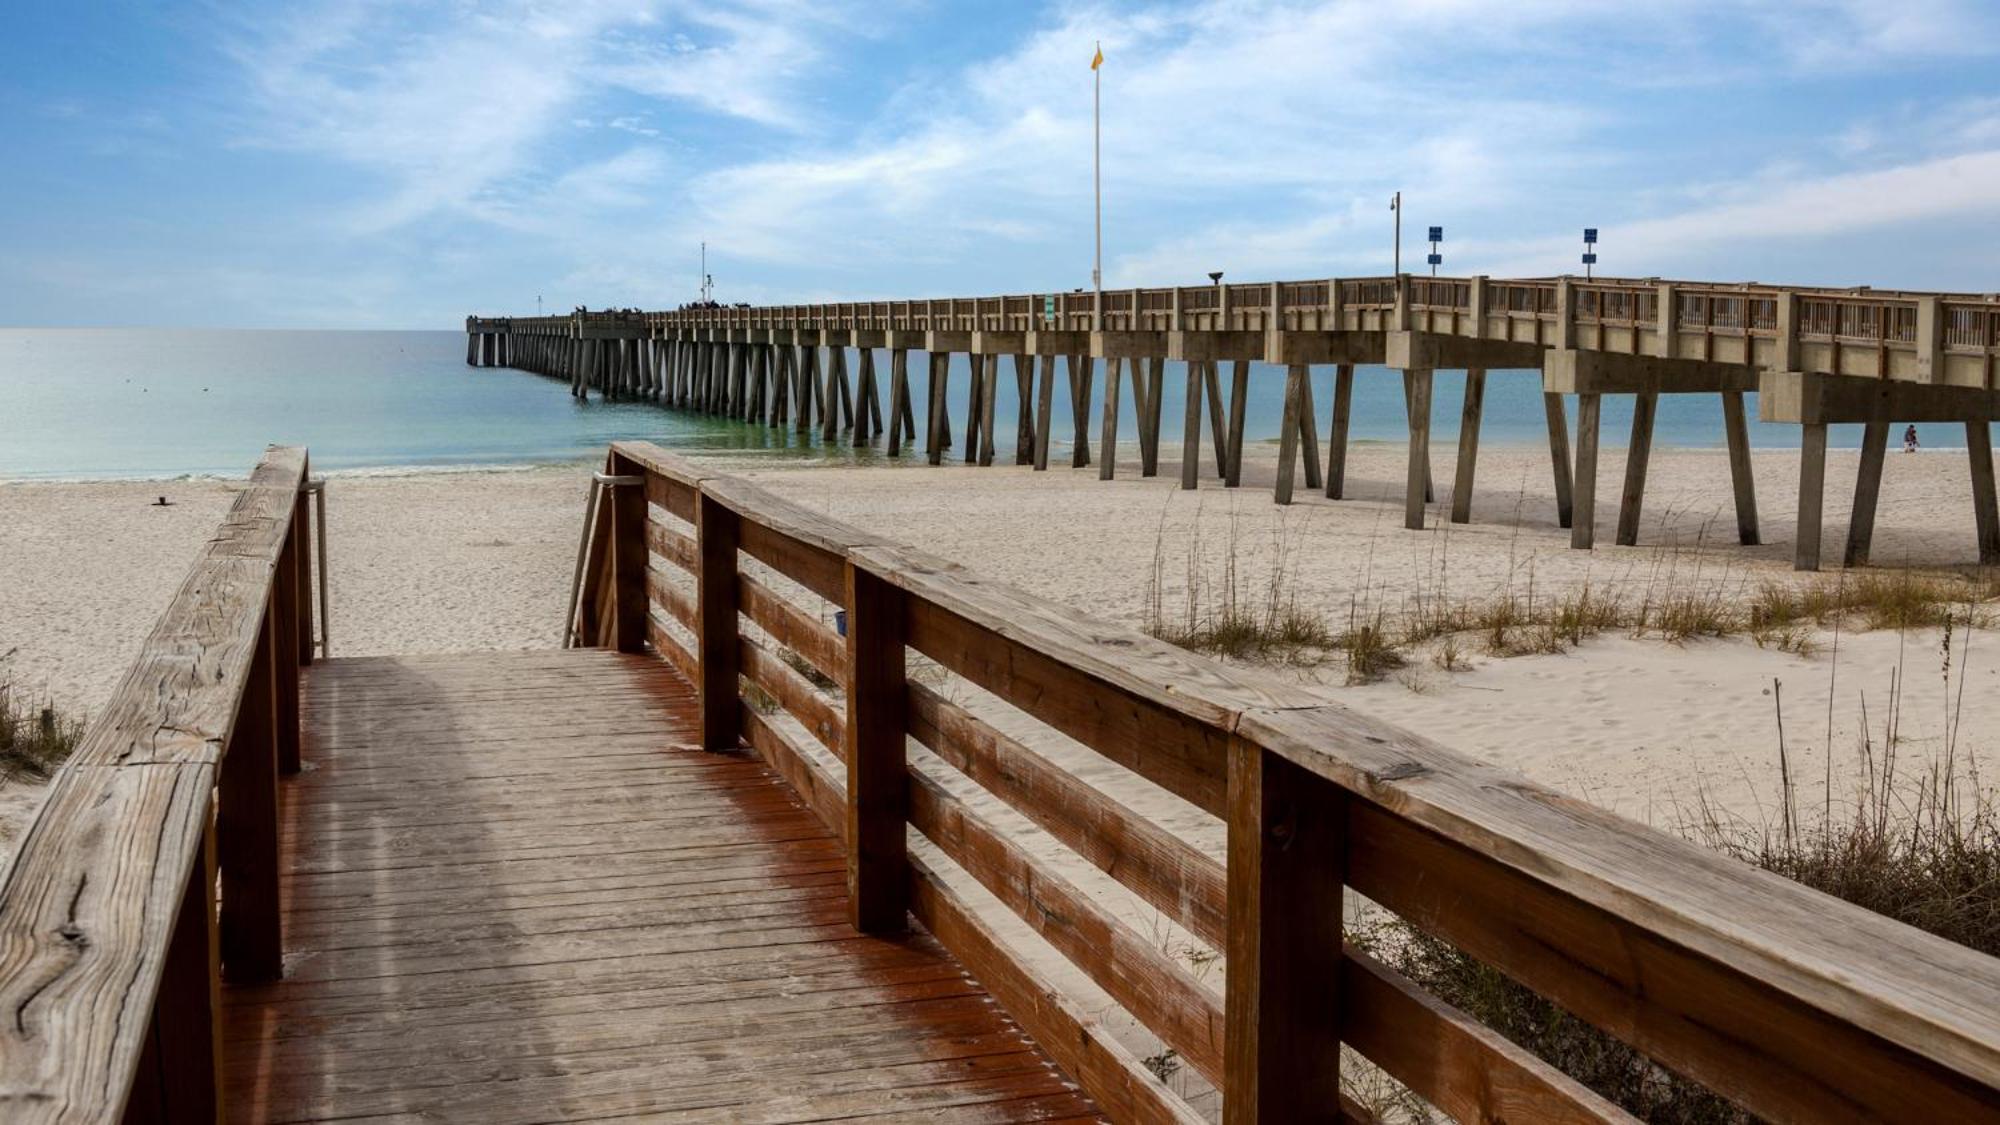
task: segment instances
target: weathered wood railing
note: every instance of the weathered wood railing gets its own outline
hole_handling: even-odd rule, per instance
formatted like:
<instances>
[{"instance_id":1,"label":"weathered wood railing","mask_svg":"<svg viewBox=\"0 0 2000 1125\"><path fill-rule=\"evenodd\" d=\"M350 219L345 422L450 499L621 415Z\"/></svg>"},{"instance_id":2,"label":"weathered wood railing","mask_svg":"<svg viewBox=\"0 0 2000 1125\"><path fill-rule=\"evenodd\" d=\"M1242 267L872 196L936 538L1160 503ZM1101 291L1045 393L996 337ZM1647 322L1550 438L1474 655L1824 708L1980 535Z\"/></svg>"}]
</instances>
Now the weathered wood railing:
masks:
<instances>
[{"instance_id":1,"label":"weathered wood railing","mask_svg":"<svg viewBox=\"0 0 2000 1125\"><path fill-rule=\"evenodd\" d=\"M282 973L278 776L299 769L299 667L313 658L305 450L275 447L266 454L50 792L0 884L0 1119L9 1122L215 1121L220 1107L219 982L272 980Z\"/></svg>"},{"instance_id":2,"label":"weathered wood railing","mask_svg":"<svg viewBox=\"0 0 2000 1125\"><path fill-rule=\"evenodd\" d=\"M1773 1120L1975 1120L2000 1116L2000 962L1601 811L1286 686L1099 622L854 529L644 443L617 444L606 470L645 484L621 489L586 576L582 619L595 643L659 652L698 684L705 747L754 747L848 846L852 920L866 932L897 931L909 913L956 954L1048 1052L1118 1121L1197 1120L1194 1109L1039 959L1022 954L968 898L967 879L981 885L1219 1092L1230 1121L1362 1119L1367 1110L1340 1095L1341 1043L1456 1120L1625 1121L1617 1108L1342 939L1344 888L1478 957L1670 1068ZM962 792L968 779L1227 960L1225 997L1214 991ZM1227 824L1226 863L993 725L1002 703Z\"/></svg>"}]
</instances>

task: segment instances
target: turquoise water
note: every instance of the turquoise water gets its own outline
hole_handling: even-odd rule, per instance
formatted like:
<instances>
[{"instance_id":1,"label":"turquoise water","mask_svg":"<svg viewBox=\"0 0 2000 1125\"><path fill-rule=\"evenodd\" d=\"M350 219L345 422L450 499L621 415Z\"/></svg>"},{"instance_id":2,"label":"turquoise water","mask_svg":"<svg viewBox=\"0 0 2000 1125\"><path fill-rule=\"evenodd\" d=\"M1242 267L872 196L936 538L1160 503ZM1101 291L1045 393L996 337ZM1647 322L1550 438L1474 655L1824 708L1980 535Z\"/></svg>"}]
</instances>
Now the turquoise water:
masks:
<instances>
[{"instance_id":1,"label":"turquoise water","mask_svg":"<svg viewBox=\"0 0 2000 1125\"><path fill-rule=\"evenodd\" d=\"M172 477L193 474L241 475L268 443L306 444L319 471L496 466L575 461L595 455L611 440L641 438L688 450L766 451L775 456L867 458L843 447L821 450L813 438L632 403L575 403L561 382L509 369L469 369L461 331L413 332L0 329L0 479ZM1543 443L1546 433L1536 373L1501 371L1489 375L1482 441L1497 444ZM1357 440L1401 441L1406 436L1400 378L1388 368L1361 368L1356 381L1352 435ZM1719 405L1713 396L1669 396L1661 401L1655 441L1662 446L1717 447L1723 442ZM1284 370L1260 364L1253 366L1246 429L1253 440L1277 435ZM1463 381L1457 373L1438 373L1433 443L1452 441L1456 435ZM1012 360L1000 363L998 457L1011 461L1015 425ZM1184 379L1180 364L1169 364L1163 406L1168 444L1180 440ZM1604 442L1622 446L1629 421L1629 399L1606 399ZM1753 444L1796 447L1799 428L1751 423ZM967 367L956 357L949 406L955 428L966 418ZM1059 373L1052 436L1065 443L1070 435L1066 381ZM1315 397L1323 437L1331 404L1332 370L1315 370ZM1962 430L1923 426L1926 445L1963 445ZM1129 379L1122 389L1124 441L1135 433ZM924 361L911 358L914 393L922 400ZM1860 427L1837 427L1834 443L1856 445ZM1094 407L1089 431L1094 444L1100 417ZM886 357L879 365L886 399Z\"/></svg>"}]
</instances>

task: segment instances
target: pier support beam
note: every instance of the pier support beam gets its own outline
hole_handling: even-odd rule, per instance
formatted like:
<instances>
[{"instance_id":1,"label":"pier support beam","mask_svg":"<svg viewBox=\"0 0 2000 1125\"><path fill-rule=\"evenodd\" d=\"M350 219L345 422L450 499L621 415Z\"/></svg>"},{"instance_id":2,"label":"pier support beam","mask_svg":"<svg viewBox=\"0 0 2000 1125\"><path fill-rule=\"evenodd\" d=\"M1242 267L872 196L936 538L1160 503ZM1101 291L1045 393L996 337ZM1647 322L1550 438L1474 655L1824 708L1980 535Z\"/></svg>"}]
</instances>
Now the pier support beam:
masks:
<instances>
[{"instance_id":1,"label":"pier support beam","mask_svg":"<svg viewBox=\"0 0 2000 1125\"><path fill-rule=\"evenodd\" d=\"M1982 566L2000 564L2000 507L1996 507L1995 471L1991 439L1991 424L1983 419L1965 422L1971 476L1979 561Z\"/></svg>"},{"instance_id":2,"label":"pier support beam","mask_svg":"<svg viewBox=\"0 0 2000 1125\"><path fill-rule=\"evenodd\" d=\"M1429 450L1432 394L1435 374L1429 369L1404 370L1404 379L1409 427L1408 466L1406 475L1405 518L1406 527L1415 531L1425 528L1425 506L1434 500Z\"/></svg>"},{"instance_id":3,"label":"pier support beam","mask_svg":"<svg viewBox=\"0 0 2000 1125\"><path fill-rule=\"evenodd\" d=\"M1244 360L1232 361L1232 378L1224 476L1224 487L1233 488L1240 487L1244 454L1244 443L1248 390L1249 362Z\"/></svg>"},{"instance_id":4,"label":"pier support beam","mask_svg":"<svg viewBox=\"0 0 2000 1125\"><path fill-rule=\"evenodd\" d=\"M1756 545L1761 542L1745 410L1744 391L1725 391L1721 395L1740 543L1744 545Z\"/></svg>"},{"instance_id":5,"label":"pier support beam","mask_svg":"<svg viewBox=\"0 0 2000 1125\"><path fill-rule=\"evenodd\" d=\"M1118 357L1108 357L1106 361L1106 375L1103 401L1099 480L1114 480L1117 456L1120 401L1120 385L1124 360Z\"/></svg>"},{"instance_id":6,"label":"pier support beam","mask_svg":"<svg viewBox=\"0 0 2000 1125\"><path fill-rule=\"evenodd\" d=\"M1625 481L1615 542L1621 545L1636 545L1658 399L1657 393L1641 393L1635 397L1630 440L1628 445Z\"/></svg>"},{"instance_id":7,"label":"pier support beam","mask_svg":"<svg viewBox=\"0 0 2000 1125\"><path fill-rule=\"evenodd\" d=\"M1189 361L1186 366L1184 425L1181 458L1181 490L1195 490L1198 486L1200 451L1202 400L1206 369L1212 361Z\"/></svg>"},{"instance_id":8,"label":"pier support beam","mask_svg":"<svg viewBox=\"0 0 2000 1125\"><path fill-rule=\"evenodd\" d=\"M1562 528L1571 528L1573 524L1572 468L1565 406L1563 394L1546 392L1542 394L1549 438L1558 526Z\"/></svg>"},{"instance_id":9,"label":"pier support beam","mask_svg":"<svg viewBox=\"0 0 2000 1125\"><path fill-rule=\"evenodd\" d=\"M1095 360L1087 354L1077 354L1070 358L1070 385L1073 414L1073 433L1072 468L1087 468L1091 462L1090 444L1088 435L1090 406L1092 401L1095 370Z\"/></svg>"},{"instance_id":10,"label":"pier support beam","mask_svg":"<svg viewBox=\"0 0 2000 1125\"><path fill-rule=\"evenodd\" d=\"M1352 394L1354 383L1354 364L1337 364L1330 422L1329 445L1325 492L1328 498L1338 500L1345 497L1345 472L1352 412ZM1240 431L1236 440L1240 443Z\"/></svg>"},{"instance_id":11,"label":"pier support beam","mask_svg":"<svg viewBox=\"0 0 2000 1125\"><path fill-rule=\"evenodd\" d=\"M1037 394L1035 440L1033 471L1046 471L1048 464L1055 378L1055 355L1045 354L1040 357L1040 383Z\"/></svg>"},{"instance_id":12,"label":"pier support beam","mask_svg":"<svg viewBox=\"0 0 2000 1125\"><path fill-rule=\"evenodd\" d=\"M1823 423L1808 423L1803 426L1797 525L1795 537L1795 570L1816 572L1820 565L1821 539L1827 441L1827 425Z\"/></svg>"},{"instance_id":13,"label":"pier support beam","mask_svg":"<svg viewBox=\"0 0 2000 1125\"><path fill-rule=\"evenodd\" d=\"M1479 439L1482 420L1486 372L1477 368L1466 371L1450 521L1457 523L1469 523L1474 488Z\"/></svg>"},{"instance_id":14,"label":"pier support beam","mask_svg":"<svg viewBox=\"0 0 2000 1125\"><path fill-rule=\"evenodd\" d=\"M1881 477L1885 461L1891 423L1883 418L1866 423L1843 564L1850 567L1866 565L1869 559Z\"/></svg>"},{"instance_id":15,"label":"pier support beam","mask_svg":"<svg viewBox=\"0 0 2000 1125\"><path fill-rule=\"evenodd\" d=\"M1017 385L1017 434L1015 456L1015 465L1032 465L1034 460L1035 435L1036 431L1033 414L1034 382L1033 357L1027 354L1017 352L1011 357Z\"/></svg>"},{"instance_id":16,"label":"pier support beam","mask_svg":"<svg viewBox=\"0 0 2000 1125\"><path fill-rule=\"evenodd\" d=\"M1594 393L1578 394L1577 442L1573 491L1572 548L1587 550L1594 547L1595 497L1600 429L1601 396Z\"/></svg>"}]
</instances>

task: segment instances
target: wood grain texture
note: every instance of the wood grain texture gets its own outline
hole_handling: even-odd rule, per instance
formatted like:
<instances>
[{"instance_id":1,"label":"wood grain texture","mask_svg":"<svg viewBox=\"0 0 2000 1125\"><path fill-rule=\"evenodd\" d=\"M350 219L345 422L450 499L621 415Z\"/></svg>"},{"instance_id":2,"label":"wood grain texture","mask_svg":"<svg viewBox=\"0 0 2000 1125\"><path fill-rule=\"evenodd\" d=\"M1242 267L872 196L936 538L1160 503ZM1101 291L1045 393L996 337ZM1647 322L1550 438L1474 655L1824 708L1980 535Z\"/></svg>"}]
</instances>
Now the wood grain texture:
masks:
<instances>
[{"instance_id":1,"label":"wood grain texture","mask_svg":"<svg viewBox=\"0 0 2000 1125\"><path fill-rule=\"evenodd\" d=\"M910 684L911 734L924 746L1116 880L1189 932L1219 950L1224 943L1226 890L1223 865L1108 794L1073 775L920 684Z\"/></svg>"},{"instance_id":2,"label":"wood grain texture","mask_svg":"<svg viewBox=\"0 0 2000 1125\"><path fill-rule=\"evenodd\" d=\"M937 941L922 933L894 940L858 937L845 921L842 848L756 756L698 750L693 688L664 662L599 649L560 652L321 662L308 675L305 705L314 770L300 777L287 816L292 834L321 844L299 856L286 875L301 970L284 982L226 992L231 1120L418 1119L517 1123L638 1117L808 1121L886 1114L956 1123L1100 1117ZM469 739L438 740L435 715L469 722L484 714L535 730L534 756L561 764L560 782L489 769L504 722L474 723ZM636 766L584 729L563 736L563 723L603 711L607 692L643 730ZM757 714L740 717L754 747L772 746ZM656 771L676 780L621 796ZM556 704L580 680L600 693ZM586 784L607 795L592 803L575 795Z\"/></svg>"},{"instance_id":3,"label":"wood grain texture","mask_svg":"<svg viewBox=\"0 0 2000 1125\"><path fill-rule=\"evenodd\" d=\"M1338 706L1243 715L1238 734L1363 798L1350 803L1349 880L1358 891L1501 967L1585 1018L1762 1114L1778 1117L1928 1112L1941 1121L2000 1112L2000 962L1593 807Z\"/></svg>"},{"instance_id":4,"label":"wood grain texture","mask_svg":"<svg viewBox=\"0 0 2000 1125\"><path fill-rule=\"evenodd\" d=\"M307 463L303 449L273 447L262 459L63 771L0 879L0 1031L0 1119L24 1122L113 1120L122 1112L146 1046L185 893L204 858L218 770L246 687Z\"/></svg>"},{"instance_id":5,"label":"wood grain texture","mask_svg":"<svg viewBox=\"0 0 2000 1125\"><path fill-rule=\"evenodd\" d=\"M964 568L908 548L870 547L852 551L855 562L911 593L911 647L1111 759L1212 813L1221 812L1225 785L1224 749L1237 712L1250 707L1304 705L1312 701L1301 690L1266 676L1224 667L1128 628L1097 621L1066 607L985 579Z\"/></svg>"}]
</instances>

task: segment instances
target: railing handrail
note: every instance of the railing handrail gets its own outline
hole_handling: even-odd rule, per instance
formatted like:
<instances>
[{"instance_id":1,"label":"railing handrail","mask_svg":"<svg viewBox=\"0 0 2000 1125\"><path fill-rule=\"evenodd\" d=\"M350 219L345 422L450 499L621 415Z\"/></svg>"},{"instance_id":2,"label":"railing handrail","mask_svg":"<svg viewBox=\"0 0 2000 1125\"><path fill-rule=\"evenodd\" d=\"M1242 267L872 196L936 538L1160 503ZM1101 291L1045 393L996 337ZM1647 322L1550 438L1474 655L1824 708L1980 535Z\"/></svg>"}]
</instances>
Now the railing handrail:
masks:
<instances>
[{"instance_id":1,"label":"railing handrail","mask_svg":"<svg viewBox=\"0 0 2000 1125\"><path fill-rule=\"evenodd\" d=\"M1321 699L1261 672L1225 666L879 539L651 445L617 442L612 459L650 474L649 498L684 520L712 507L734 521L727 542L840 605L839 574L860 572L900 592L911 647L1230 823L1230 1035L1237 1035L1238 965L1254 978L1257 950L1241 958L1237 864L1271 848L1253 832L1242 844L1237 769L1294 769L1339 802L1338 868L1284 878L1334 878L1513 975L1607 1030L1758 1111L1786 1116L1890 1103L1992 1107L2000 1098L2000 961L1571 798ZM672 532L654 544L708 588L701 543ZM1064 711L1048 702L1054 673L1087 680L1096 696ZM734 593L721 626L703 599L673 607L685 623L735 630ZM1301 969L1298 949L1263 952L1264 963ZM814 800L827 800L825 778L803 777ZM706 678L693 652L676 660ZM1241 987L1285 987L1285 980L1251 980ZM979 638L954 649L946 636ZM852 665L832 669L844 684Z\"/></svg>"},{"instance_id":2,"label":"railing handrail","mask_svg":"<svg viewBox=\"0 0 2000 1125\"><path fill-rule=\"evenodd\" d=\"M302 448L273 447L266 453L99 715L51 784L46 800L0 879L0 1117L10 1122L119 1120L130 1099L156 1100L145 1119L192 1120L217 1104L215 979L225 956L233 979L266 977L277 972L275 774L297 762L296 666L311 659L311 621L304 511L308 456ZM218 863L229 905L219 923L214 912ZM143 1058L158 1070L138 1093Z\"/></svg>"}]
</instances>

